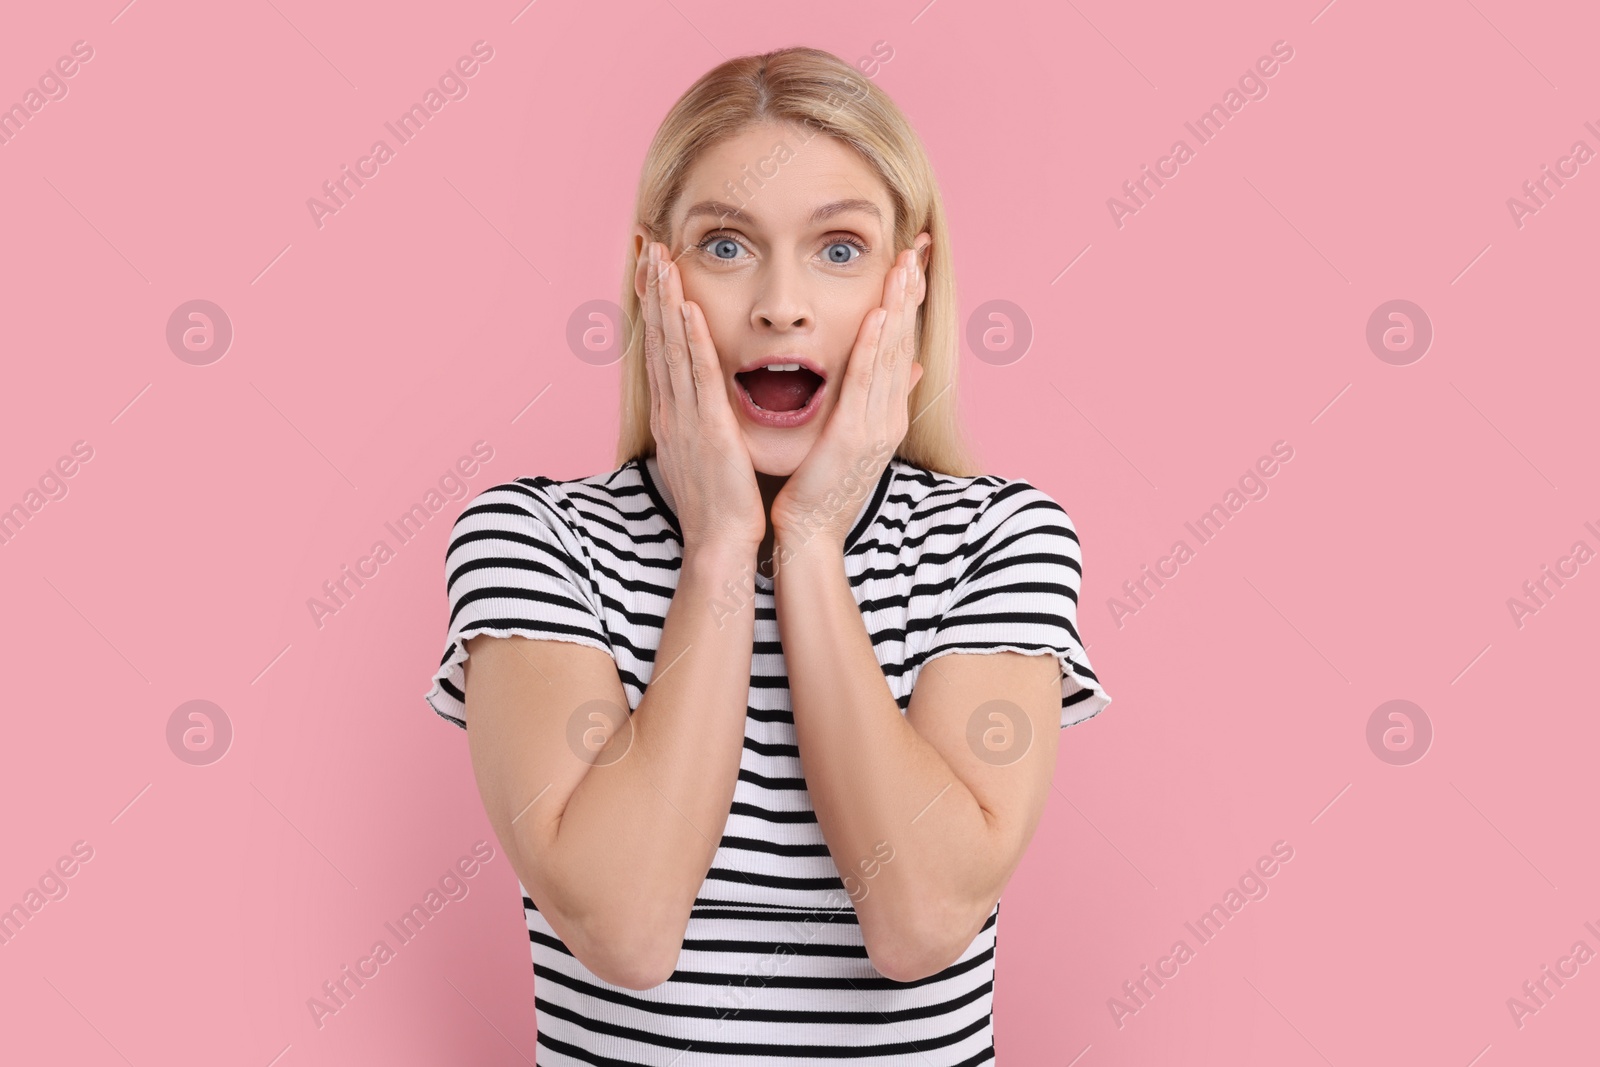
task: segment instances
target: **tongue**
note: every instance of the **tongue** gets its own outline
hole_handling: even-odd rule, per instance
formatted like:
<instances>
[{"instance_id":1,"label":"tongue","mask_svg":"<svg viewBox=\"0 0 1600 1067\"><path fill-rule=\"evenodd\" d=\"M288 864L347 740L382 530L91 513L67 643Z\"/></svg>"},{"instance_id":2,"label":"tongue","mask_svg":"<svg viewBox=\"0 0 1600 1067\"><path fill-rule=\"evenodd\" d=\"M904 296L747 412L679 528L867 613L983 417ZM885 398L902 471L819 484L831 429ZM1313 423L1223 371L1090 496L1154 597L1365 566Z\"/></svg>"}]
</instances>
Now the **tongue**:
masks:
<instances>
[{"instance_id":1,"label":"tongue","mask_svg":"<svg viewBox=\"0 0 1600 1067\"><path fill-rule=\"evenodd\" d=\"M820 382L816 375L806 370L792 371L771 371L764 368L742 373L739 377L754 402L759 406L770 411L792 411L804 408Z\"/></svg>"}]
</instances>

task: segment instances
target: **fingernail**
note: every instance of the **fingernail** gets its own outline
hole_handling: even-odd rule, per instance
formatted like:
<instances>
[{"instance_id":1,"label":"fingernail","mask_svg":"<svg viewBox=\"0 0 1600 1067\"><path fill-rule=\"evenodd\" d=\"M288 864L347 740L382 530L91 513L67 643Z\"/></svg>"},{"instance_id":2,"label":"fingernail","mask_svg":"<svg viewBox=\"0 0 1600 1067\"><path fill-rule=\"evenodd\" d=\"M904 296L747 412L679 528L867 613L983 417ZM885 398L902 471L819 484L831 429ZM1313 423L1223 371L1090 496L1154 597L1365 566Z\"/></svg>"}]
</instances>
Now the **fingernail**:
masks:
<instances>
[{"instance_id":1,"label":"fingernail","mask_svg":"<svg viewBox=\"0 0 1600 1067\"><path fill-rule=\"evenodd\" d=\"M691 324L690 312L687 304L680 304L680 308L686 327Z\"/></svg>"}]
</instances>

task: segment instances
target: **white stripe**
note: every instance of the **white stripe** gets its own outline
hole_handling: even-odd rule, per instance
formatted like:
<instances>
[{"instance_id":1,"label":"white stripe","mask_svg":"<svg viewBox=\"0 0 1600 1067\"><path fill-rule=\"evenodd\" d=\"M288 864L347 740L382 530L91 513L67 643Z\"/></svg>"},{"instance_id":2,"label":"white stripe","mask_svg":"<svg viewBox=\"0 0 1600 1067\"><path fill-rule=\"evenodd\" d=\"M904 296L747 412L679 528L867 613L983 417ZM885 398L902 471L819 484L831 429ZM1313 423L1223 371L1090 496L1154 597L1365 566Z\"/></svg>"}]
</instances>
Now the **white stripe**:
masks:
<instances>
[{"instance_id":1,"label":"white stripe","mask_svg":"<svg viewBox=\"0 0 1600 1067\"><path fill-rule=\"evenodd\" d=\"M717 975L721 985L675 979L643 992L608 985L572 956L534 940L541 1036L574 1044L592 1055L663 1067L814 1062L805 1049L830 1045L850 1050L834 1061L864 1067L912 1062L929 1067L956 1064L992 1049L992 989L997 922L980 933L950 970L921 984L888 983L871 965L816 821L776 822L736 811L727 820L724 837L815 847L817 855L788 856L722 843L698 897L785 920L710 917L701 903L690 921L677 971ZM1075 635L1082 556L1070 518L1051 498L1025 481L995 477L964 478L922 470L895 458L885 472L887 492L870 487L858 510L844 562L891 692L904 707L926 660L958 652L985 653L1006 649L1055 657L1062 667L1063 727L1093 716L1110 703ZM466 708L453 694L464 685L464 638L482 632L569 641L612 651L634 708L655 667L649 661L675 586L681 547L666 511L653 459L564 483L528 477L486 489L473 498L454 526L445 565L451 612L443 661L425 698L438 715L464 725ZM797 745L784 666L778 643L770 580L758 581L750 708L777 721L746 720L746 738L763 745ZM733 803L779 813L811 813L807 792L738 781ZM798 757L744 749L740 768L781 785L803 778ZM842 909L850 921L805 923L805 909ZM756 884L774 878L831 880L831 889ZM540 1065L582 1064L541 1040ZM734 1006L785 1014L782 1020L714 1015ZM528 910L528 928L553 940L556 935L536 910ZM974 999L935 1014L904 1018L897 1015L957 1002L980 990ZM863 1056L867 1049L908 1043L921 1051ZM729 1042L774 1046L766 1055L726 1050ZM643 1004L701 1011L698 1018L647 1009ZM976 1022L975 1033L953 1043L947 1037ZM624 589L623 582L654 585L656 592ZM475 592L498 587L509 592L474 599ZM695 947L703 941L727 941L728 949ZM625 1034L662 1035L664 1046ZM804 988L806 980L839 988ZM831 945L848 955L815 951ZM673 1043L695 1042L686 1053Z\"/></svg>"}]
</instances>

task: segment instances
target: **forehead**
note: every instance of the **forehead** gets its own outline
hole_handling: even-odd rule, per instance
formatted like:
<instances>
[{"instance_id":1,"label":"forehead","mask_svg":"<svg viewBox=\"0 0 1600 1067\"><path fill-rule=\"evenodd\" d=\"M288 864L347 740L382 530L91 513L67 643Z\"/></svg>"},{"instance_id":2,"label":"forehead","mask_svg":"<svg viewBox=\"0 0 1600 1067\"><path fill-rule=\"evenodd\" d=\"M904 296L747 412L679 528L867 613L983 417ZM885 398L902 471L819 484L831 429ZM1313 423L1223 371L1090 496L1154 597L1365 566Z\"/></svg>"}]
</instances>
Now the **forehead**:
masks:
<instances>
[{"instance_id":1,"label":"forehead","mask_svg":"<svg viewBox=\"0 0 1600 1067\"><path fill-rule=\"evenodd\" d=\"M710 200L742 209L750 218L737 220L737 224L770 230L805 229L818 225L874 227L887 234L895 223L888 189L869 164L847 145L826 134L809 135L804 128L791 124L767 124L747 129L705 151L690 169L674 211L674 226L682 228L691 209ZM873 219L870 209L834 213L828 218L815 218L819 208L848 201L866 201L877 209L878 217ZM720 224L716 216L702 214L691 224L709 229Z\"/></svg>"}]
</instances>

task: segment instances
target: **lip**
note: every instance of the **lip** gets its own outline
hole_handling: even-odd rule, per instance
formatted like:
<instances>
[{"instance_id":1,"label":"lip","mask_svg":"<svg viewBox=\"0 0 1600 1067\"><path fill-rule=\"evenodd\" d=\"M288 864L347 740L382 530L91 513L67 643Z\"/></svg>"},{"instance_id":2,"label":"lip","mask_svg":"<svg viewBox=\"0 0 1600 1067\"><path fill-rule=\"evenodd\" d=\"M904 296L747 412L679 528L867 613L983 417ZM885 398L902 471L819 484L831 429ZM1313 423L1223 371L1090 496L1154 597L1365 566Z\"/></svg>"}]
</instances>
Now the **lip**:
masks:
<instances>
[{"instance_id":1,"label":"lip","mask_svg":"<svg viewBox=\"0 0 1600 1067\"><path fill-rule=\"evenodd\" d=\"M774 364L785 363L796 363L815 374L825 382L829 379L826 370L808 357L794 353L779 353L754 359L739 367L734 373L738 374Z\"/></svg>"},{"instance_id":2,"label":"lip","mask_svg":"<svg viewBox=\"0 0 1600 1067\"><path fill-rule=\"evenodd\" d=\"M778 412L766 410L756 406L742 383L735 376L734 383L745 417L757 425L773 428L793 428L804 424L812 419L820 409L822 399L828 387L826 375L811 361L801 356L784 356L780 357L767 357L751 362L735 373L741 373L775 363L798 363L823 379L804 407L791 411Z\"/></svg>"}]
</instances>

